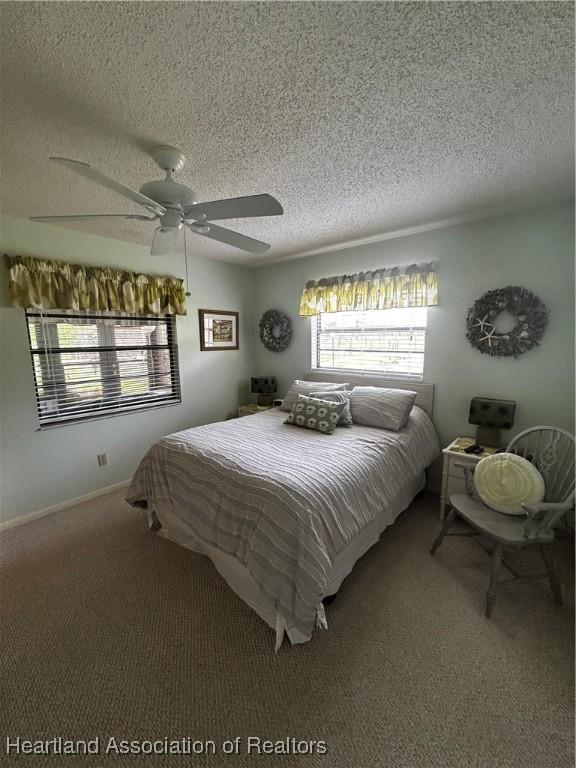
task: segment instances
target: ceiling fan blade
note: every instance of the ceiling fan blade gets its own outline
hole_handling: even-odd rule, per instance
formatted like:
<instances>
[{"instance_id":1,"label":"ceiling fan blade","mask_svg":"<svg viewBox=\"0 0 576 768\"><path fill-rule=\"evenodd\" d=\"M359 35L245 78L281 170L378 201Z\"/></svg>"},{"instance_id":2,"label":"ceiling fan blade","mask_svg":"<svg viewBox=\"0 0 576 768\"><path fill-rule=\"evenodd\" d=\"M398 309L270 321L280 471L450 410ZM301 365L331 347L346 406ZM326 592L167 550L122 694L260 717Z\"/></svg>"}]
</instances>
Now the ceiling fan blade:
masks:
<instances>
[{"instance_id":1,"label":"ceiling fan blade","mask_svg":"<svg viewBox=\"0 0 576 768\"><path fill-rule=\"evenodd\" d=\"M77 173L82 176L103 186L161 215L166 213L166 209L162 206L150 198L136 191L131 189L93 169L89 164L82 162L70 159L58 157L49 157L50 160Z\"/></svg>"},{"instance_id":2,"label":"ceiling fan blade","mask_svg":"<svg viewBox=\"0 0 576 768\"><path fill-rule=\"evenodd\" d=\"M51 216L37 216L29 217L30 220L51 223L49 222L62 221L77 221L97 219L105 219L114 218L149 221L153 221L157 218L154 216L149 216L134 214L97 214L95 215L73 215Z\"/></svg>"},{"instance_id":3,"label":"ceiling fan blade","mask_svg":"<svg viewBox=\"0 0 576 768\"><path fill-rule=\"evenodd\" d=\"M260 254L266 252L271 246L268 244L236 232L210 223L194 224L186 224L190 230L195 233L218 241L224 243L253 254Z\"/></svg>"},{"instance_id":4,"label":"ceiling fan blade","mask_svg":"<svg viewBox=\"0 0 576 768\"><path fill-rule=\"evenodd\" d=\"M233 198L195 204L185 207L185 218L213 221L214 220L279 215L283 214L282 205L273 197L267 194Z\"/></svg>"},{"instance_id":5,"label":"ceiling fan blade","mask_svg":"<svg viewBox=\"0 0 576 768\"><path fill-rule=\"evenodd\" d=\"M166 256L171 255L177 252L178 229L163 229L159 226L155 232L150 253L151 256Z\"/></svg>"}]
</instances>

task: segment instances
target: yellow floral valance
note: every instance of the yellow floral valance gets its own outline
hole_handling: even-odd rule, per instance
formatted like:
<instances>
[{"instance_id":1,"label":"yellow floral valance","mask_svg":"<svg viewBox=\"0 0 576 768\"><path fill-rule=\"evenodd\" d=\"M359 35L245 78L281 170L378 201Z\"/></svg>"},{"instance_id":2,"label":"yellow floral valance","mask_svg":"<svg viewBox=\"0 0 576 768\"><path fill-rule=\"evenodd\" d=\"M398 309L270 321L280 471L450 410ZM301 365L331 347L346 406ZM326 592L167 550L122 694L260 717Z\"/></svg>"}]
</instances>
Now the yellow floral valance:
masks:
<instances>
[{"instance_id":1,"label":"yellow floral valance","mask_svg":"<svg viewBox=\"0 0 576 768\"><path fill-rule=\"evenodd\" d=\"M389 269L384 269L311 281L307 283L302 293L299 312L300 316L311 316L321 313L347 311L429 306L438 304L438 287L436 262L417 264Z\"/></svg>"},{"instance_id":2,"label":"yellow floral valance","mask_svg":"<svg viewBox=\"0 0 576 768\"><path fill-rule=\"evenodd\" d=\"M143 274L103 267L93 267L30 257L8 256L10 279L9 284L12 304L26 309L93 311L115 311L133 314L161 315L166 314L186 315L185 296L182 280L176 277Z\"/></svg>"}]
</instances>

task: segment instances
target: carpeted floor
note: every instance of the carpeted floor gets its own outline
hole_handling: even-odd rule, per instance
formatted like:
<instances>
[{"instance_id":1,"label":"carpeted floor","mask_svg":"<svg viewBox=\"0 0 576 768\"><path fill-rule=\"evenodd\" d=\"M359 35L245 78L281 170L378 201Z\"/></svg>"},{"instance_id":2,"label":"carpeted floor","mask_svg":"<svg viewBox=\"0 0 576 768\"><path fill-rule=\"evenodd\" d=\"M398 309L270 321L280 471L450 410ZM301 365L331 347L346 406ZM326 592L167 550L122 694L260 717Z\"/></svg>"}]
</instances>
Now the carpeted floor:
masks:
<instances>
[{"instance_id":1,"label":"carpeted floor","mask_svg":"<svg viewBox=\"0 0 576 768\"><path fill-rule=\"evenodd\" d=\"M278 655L273 654L273 632L234 595L207 560L148 532L144 515L128 507L118 492L3 533L2 540L1 728L4 753L5 737L99 739L102 752L109 737L139 740L188 737L216 742L218 754L201 756L160 756L4 757L6 763L21 766L229 766L325 766L332 768L428 768L560 768L573 765L573 550L571 540L558 542L556 558L565 594L565 608L556 607L544 582L502 590L491 622L482 616L489 563L486 555L472 540L449 538L433 559L427 551L438 527L436 497L419 498L358 564L327 612L329 631L319 631L311 643L296 648L285 644ZM325 740L327 755L246 755L248 735L274 739ZM242 736L239 755L222 754L222 741ZM525 553L521 564L528 570L541 570L535 555Z\"/></svg>"}]
</instances>

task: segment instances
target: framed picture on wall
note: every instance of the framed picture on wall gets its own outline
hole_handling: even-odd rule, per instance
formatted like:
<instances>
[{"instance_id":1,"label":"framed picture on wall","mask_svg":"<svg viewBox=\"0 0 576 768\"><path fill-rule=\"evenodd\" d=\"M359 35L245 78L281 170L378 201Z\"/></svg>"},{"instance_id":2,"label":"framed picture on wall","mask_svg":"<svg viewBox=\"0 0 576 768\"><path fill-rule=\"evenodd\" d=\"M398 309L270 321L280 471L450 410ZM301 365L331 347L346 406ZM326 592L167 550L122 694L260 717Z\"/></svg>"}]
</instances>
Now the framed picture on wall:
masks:
<instances>
[{"instance_id":1,"label":"framed picture on wall","mask_svg":"<svg viewBox=\"0 0 576 768\"><path fill-rule=\"evenodd\" d=\"M239 312L202 309L199 309L200 343L201 351L235 350L239 349Z\"/></svg>"}]
</instances>

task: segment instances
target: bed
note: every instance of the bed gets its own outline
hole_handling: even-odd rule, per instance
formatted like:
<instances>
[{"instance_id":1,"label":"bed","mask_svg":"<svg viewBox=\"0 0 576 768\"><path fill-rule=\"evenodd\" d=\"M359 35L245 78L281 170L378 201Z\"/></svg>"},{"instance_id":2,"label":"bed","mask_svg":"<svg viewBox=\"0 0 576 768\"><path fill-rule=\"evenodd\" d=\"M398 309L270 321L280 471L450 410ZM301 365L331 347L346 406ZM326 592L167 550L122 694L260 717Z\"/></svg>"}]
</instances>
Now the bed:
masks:
<instances>
[{"instance_id":1,"label":"bed","mask_svg":"<svg viewBox=\"0 0 576 768\"><path fill-rule=\"evenodd\" d=\"M285 424L286 413L275 409L244 417L194 428L166 436L152 446L140 464L128 491L127 502L147 509L150 526L164 536L192 550L207 555L233 590L276 632L276 650L286 634L291 643L308 642L316 625L327 626L322 600L336 592L359 558L372 546L425 485L425 470L439 454L438 438L428 413L432 403L432 387L423 385L405 428L400 433L364 426L338 427L331 436Z\"/></svg>"}]
</instances>

